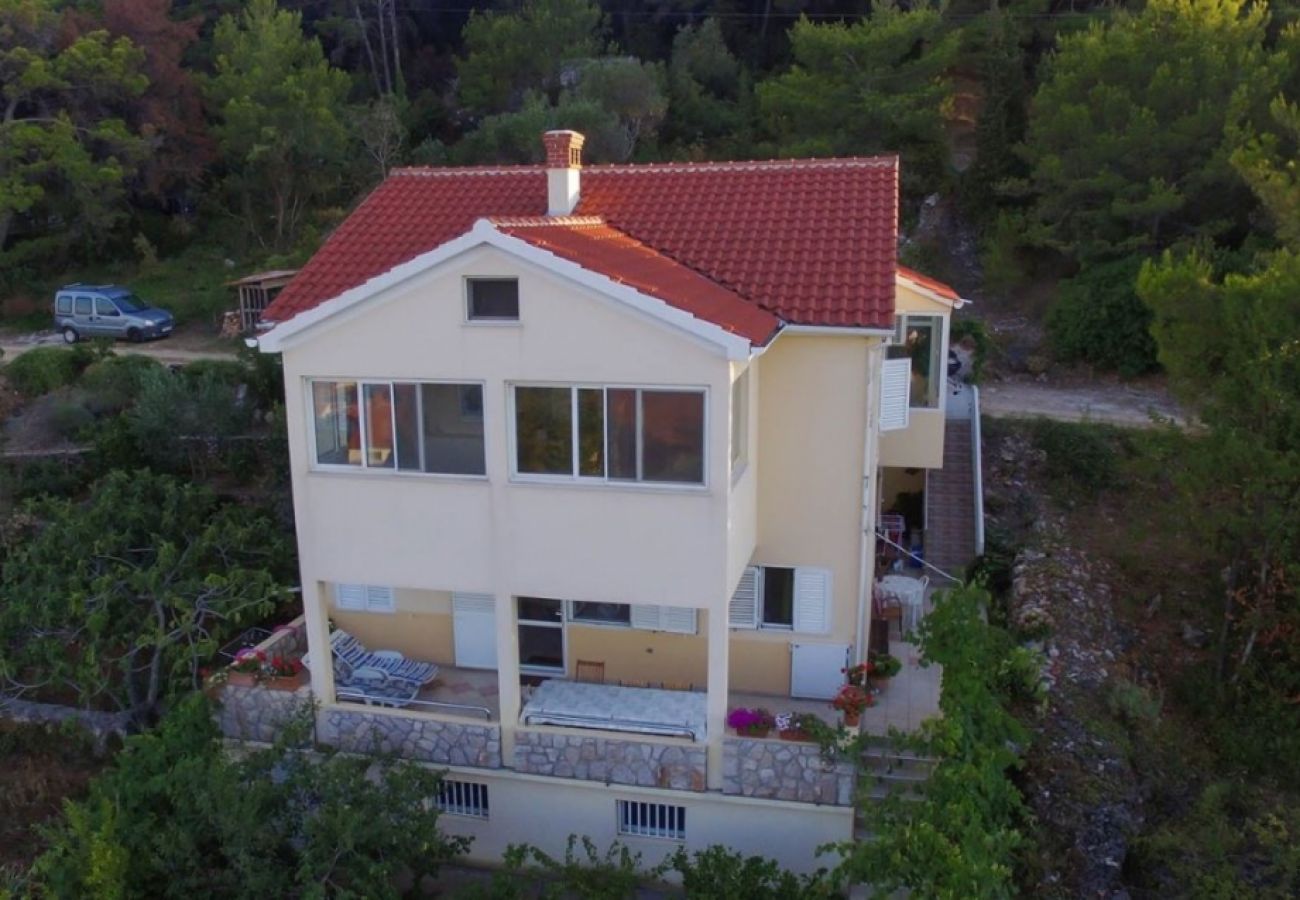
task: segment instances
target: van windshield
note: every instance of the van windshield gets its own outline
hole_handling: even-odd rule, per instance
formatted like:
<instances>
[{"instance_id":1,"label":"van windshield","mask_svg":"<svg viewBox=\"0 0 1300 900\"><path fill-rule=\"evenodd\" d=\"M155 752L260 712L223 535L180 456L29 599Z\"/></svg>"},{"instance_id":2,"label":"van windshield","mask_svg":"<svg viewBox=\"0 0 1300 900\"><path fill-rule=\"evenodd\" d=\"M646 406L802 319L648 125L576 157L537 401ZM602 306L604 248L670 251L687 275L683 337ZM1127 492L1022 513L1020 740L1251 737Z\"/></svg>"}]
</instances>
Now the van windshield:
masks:
<instances>
[{"instance_id":1,"label":"van windshield","mask_svg":"<svg viewBox=\"0 0 1300 900\"><path fill-rule=\"evenodd\" d=\"M114 302L122 312L127 314L140 312L147 308L147 305L136 296L132 294L124 294L113 298Z\"/></svg>"}]
</instances>

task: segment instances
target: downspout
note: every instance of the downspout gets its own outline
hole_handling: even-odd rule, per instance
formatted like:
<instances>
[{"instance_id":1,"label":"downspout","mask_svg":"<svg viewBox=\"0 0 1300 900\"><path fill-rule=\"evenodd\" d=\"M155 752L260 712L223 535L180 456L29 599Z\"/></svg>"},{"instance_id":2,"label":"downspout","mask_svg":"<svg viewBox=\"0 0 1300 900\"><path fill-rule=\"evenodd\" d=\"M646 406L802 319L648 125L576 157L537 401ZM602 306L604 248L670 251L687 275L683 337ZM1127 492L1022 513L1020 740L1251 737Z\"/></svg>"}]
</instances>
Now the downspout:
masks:
<instances>
[{"instance_id":1,"label":"downspout","mask_svg":"<svg viewBox=\"0 0 1300 900\"><path fill-rule=\"evenodd\" d=\"M873 427L876 411L873 399L879 387L877 362L879 358L881 345L878 339L869 350L868 375L865 402L864 448L861 483L858 487L862 504L860 532L858 598L856 616L854 663L861 664L867 660L869 637L865 632L867 625L867 605L871 580L868 571L874 560L869 557L869 537L874 538L875 524L872 512L874 505L874 470L873 439L879 435Z\"/></svg>"}]
</instances>

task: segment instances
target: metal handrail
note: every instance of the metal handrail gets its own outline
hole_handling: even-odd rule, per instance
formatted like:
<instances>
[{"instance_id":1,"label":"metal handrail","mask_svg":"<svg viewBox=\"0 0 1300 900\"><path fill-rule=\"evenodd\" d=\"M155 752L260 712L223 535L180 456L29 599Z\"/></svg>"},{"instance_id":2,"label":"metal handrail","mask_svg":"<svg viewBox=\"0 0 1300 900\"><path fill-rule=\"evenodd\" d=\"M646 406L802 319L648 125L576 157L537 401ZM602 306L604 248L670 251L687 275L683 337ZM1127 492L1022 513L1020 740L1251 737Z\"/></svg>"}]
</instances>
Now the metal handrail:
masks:
<instances>
[{"instance_id":1,"label":"metal handrail","mask_svg":"<svg viewBox=\"0 0 1300 900\"><path fill-rule=\"evenodd\" d=\"M892 540L887 537L883 532L878 530L875 535L887 544L893 547L912 559L946 579L959 585L963 583L962 579L956 577L941 569Z\"/></svg>"},{"instance_id":2,"label":"metal handrail","mask_svg":"<svg viewBox=\"0 0 1300 900\"><path fill-rule=\"evenodd\" d=\"M982 477L982 465L980 396L978 386L972 384L971 424L973 479L975 522L975 551L977 557L983 555L985 550L985 531Z\"/></svg>"},{"instance_id":3,"label":"metal handrail","mask_svg":"<svg viewBox=\"0 0 1300 900\"><path fill-rule=\"evenodd\" d=\"M482 713L485 719L491 721L492 713L489 707L476 705L419 699L414 699L402 705L403 707L416 705L440 707L444 708L466 710ZM388 704L374 704L366 701L374 699L366 694L350 691L346 688L336 689L336 699L360 700L368 705L390 705Z\"/></svg>"}]
</instances>

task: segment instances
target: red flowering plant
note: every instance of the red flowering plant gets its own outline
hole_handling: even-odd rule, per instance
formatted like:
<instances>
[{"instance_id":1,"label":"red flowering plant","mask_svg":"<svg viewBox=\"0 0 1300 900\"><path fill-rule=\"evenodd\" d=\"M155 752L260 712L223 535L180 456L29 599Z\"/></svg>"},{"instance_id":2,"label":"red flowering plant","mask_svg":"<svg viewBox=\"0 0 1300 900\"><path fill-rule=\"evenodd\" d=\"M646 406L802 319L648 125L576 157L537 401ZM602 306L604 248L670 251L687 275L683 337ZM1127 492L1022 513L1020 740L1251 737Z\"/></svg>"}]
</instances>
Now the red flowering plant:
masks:
<instances>
[{"instance_id":1,"label":"red flowering plant","mask_svg":"<svg viewBox=\"0 0 1300 900\"><path fill-rule=\"evenodd\" d=\"M278 655L271 658L265 667L266 674L275 677L292 677L297 675L304 669L301 659L288 659Z\"/></svg>"},{"instance_id":2,"label":"red flowering plant","mask_svg":"<svg viewBox=\"0 0 1300 900\"><path fill-rule=\"evenodd\" d=\"M858 715L866 709L874 705L876 699L862 687L854 684L847 684L842 686L831 703L832 707L849 715Z\"/></svg>"},{"instance_id":3,"label":"red flowering plant","mask_svg":"<svg viewBox=\"0 0 1300 900\"><path fill-rule=\"evenodd\" d=\"M863 686L866 684L869 677L874 674L875 668L872 662L869 661L845 668L841 670L848 685Z\"/></svg>"},{"instance_id":4,"label":"red flowering plant","mask_svg":"<svg viewBox=\"0 0 1300 900\"><path fill-rule=\"evenodd\" d=\"M263 651L246 648L237 653L233 662L230 667L230 671L248 674L259 674L263 671L266 661L266 656Z\"/></svg>"},{"instance_id":5,"label":"red flowering plant","mask_svg":"<svg viewBox=\"0 0 1300 900\"><path fill-rule=\"evenodd\" d=\"M760 736L770 731L774 723L774 718L768 710L760 708L755 709L740 707L729 712L727 719L727 725L741 735Z\"/></svg>"}]
</instances>

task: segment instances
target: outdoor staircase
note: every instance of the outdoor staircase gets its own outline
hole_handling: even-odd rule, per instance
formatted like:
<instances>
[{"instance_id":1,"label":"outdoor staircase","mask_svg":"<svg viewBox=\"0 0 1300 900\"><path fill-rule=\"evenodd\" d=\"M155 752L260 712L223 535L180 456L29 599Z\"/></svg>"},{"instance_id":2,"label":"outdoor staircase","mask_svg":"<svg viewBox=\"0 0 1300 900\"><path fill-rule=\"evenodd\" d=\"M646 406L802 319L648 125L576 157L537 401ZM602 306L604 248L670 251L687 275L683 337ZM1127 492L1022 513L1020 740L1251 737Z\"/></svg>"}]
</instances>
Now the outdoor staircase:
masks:
<instances>
[{"instance_id":1,"label":"outdoor staircase","mask_svg":"<svg viewBox=\"0 0 1300 900\"><path fill-rule=\"evenodd\" d=\"M912 800L919 799L937 761L932 757L918 754L910 750L899 749L883 744L870 746L863 752L859 774L860 799L855 812L854 835L856 840L870 840L872 836L870 825L873 804L895 795Z\"/></svg>"},{"instance_id":2,"label":"outdoor staircase","mask_svg":"<svg viewBox=\"0 0 1300 900\"><path fill-rule=\"evenodd\" d=\"M976 524L975 483L972 453L972 425L969 419L949 417L945 424L943 468L928 470L925 497L926 506L925 555L926 561L960 578L967 565L976 557Z\"/></svg>"}]
</instances>

